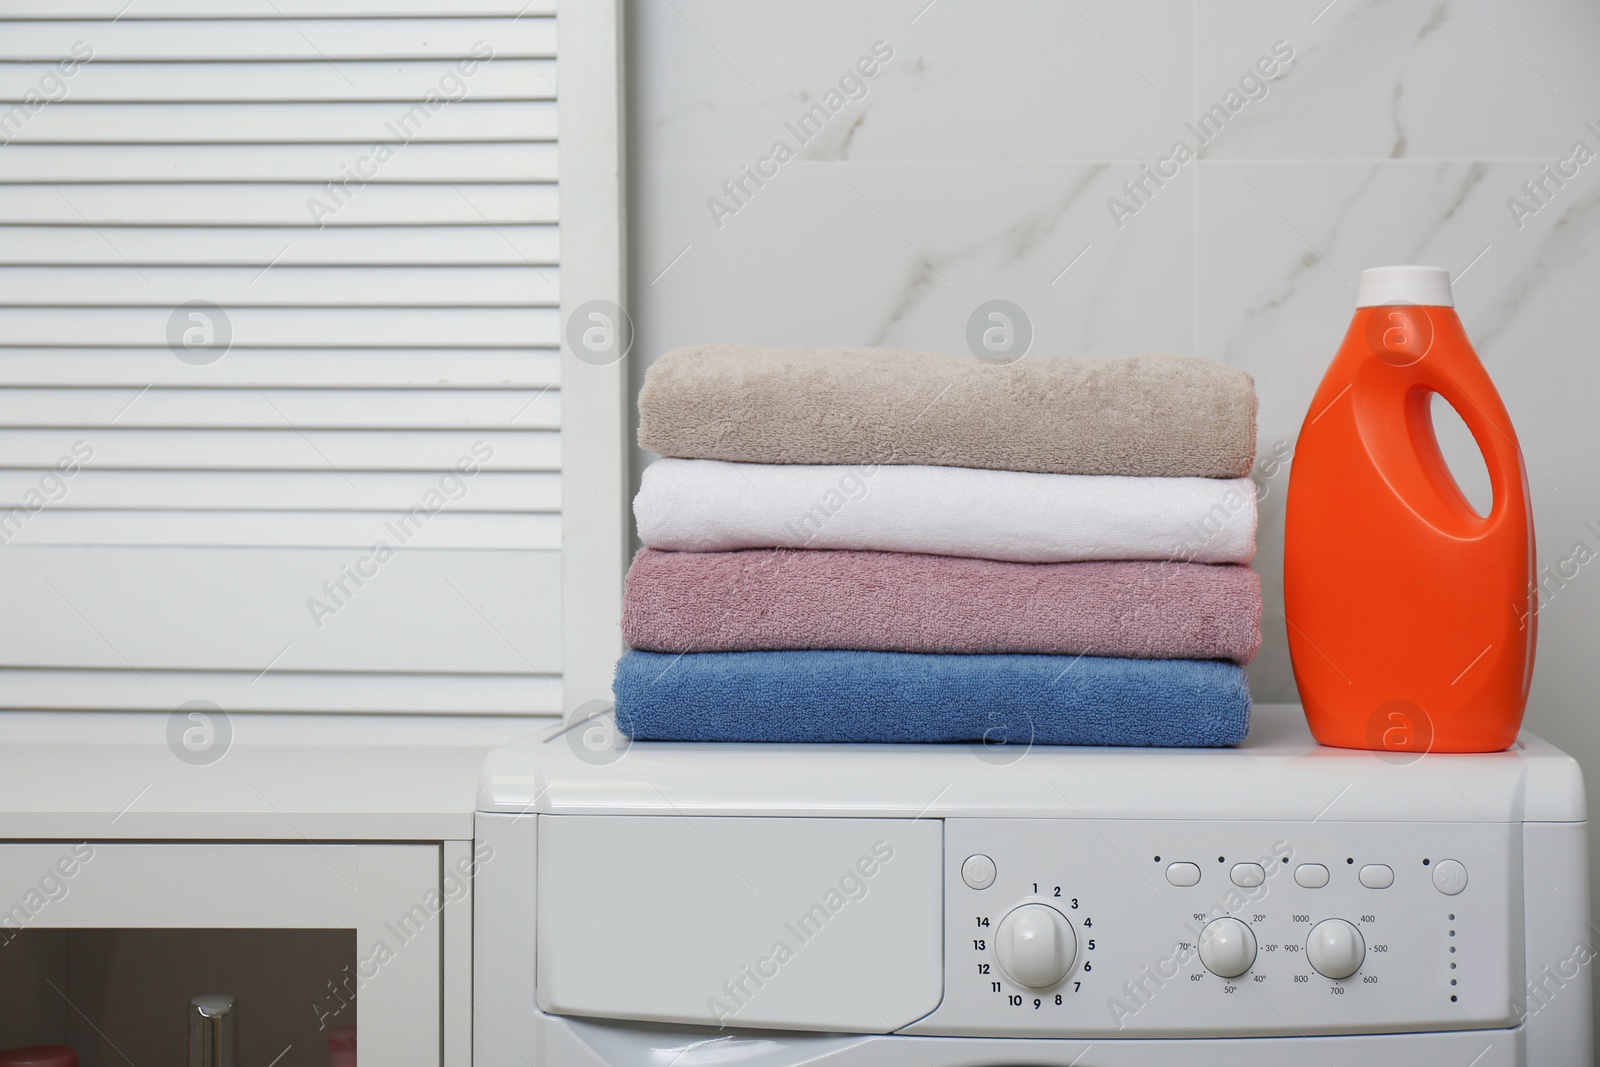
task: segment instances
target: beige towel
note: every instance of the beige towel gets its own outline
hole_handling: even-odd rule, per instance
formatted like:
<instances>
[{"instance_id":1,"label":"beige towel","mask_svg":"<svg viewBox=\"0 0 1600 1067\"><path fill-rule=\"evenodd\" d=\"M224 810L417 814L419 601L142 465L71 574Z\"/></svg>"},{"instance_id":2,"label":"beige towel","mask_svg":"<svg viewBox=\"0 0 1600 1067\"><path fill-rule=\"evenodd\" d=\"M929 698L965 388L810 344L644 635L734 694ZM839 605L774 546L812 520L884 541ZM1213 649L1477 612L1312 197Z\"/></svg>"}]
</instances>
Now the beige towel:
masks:
<instances>
[{"instance_id":1,"label":"beige towel","mask_svg":"<svg viewBox=\"0 0 1600 1067\"><path fill-rule=\"evenodd\" d=\"M769 348L714 345L676 349L650 367L639 400L639 445L668 457L776 464L911 464L1070 474L1234 478L1248 474L1254 454L1256 399L1250 375L1223 364L1188 356L1030 357L1004 367L970 357L886 349Z\"/></svg>"}]
</instances>

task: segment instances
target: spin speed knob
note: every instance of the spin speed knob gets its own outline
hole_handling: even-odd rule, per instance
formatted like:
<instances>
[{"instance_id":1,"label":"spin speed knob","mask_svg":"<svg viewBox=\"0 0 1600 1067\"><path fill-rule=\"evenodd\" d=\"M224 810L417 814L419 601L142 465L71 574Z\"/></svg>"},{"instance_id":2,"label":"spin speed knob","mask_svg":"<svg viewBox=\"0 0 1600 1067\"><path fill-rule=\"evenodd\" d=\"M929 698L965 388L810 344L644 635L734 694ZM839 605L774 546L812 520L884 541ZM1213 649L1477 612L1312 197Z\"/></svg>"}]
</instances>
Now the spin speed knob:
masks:
<instances>
[{"instance_id":1,"label":"spin speed knob","mask_svg":"<svg viewBox=\"0 0 1600 1067\"><path fill-rule=\"evenodd\" d=\"M1253 965L1257 952L1256 938L1250 926L1237 918L1223 917L1210 922L1202 930L1198 940L1198 952L1201 962L1211 973L1224 978L1233 978L1244 974Z\"/></svg>"},{"instance_id":2,"label":"spin speed knob","mask_svg":"<svg viewBox=\"0 0 1600 1067\"><path fill-rule=\"evenodd\" d=\"M1313 968L1324 977L1337 980L1351 976L1361 967L1365 953L1365 941L1359 930L1346 920L1334 918L1321 921L1312 929L1306 944L1307 957Z\"/></svg>"},{"instance_id":3,"label":"spin speed knob","mask_svg":"<svg viewBox=\"0 0 1600 1067\"><path fill-rule=\"evenodd\" d=\"M996 933L996 954L1001 971L1014 982L1028 988L1043 989L1056 985L1071 971L1077 952L1077 939L1071 923L1054 908L1041 904L1026 904L1013 909L1001 922Z\"/></svg>"}]
</instances>

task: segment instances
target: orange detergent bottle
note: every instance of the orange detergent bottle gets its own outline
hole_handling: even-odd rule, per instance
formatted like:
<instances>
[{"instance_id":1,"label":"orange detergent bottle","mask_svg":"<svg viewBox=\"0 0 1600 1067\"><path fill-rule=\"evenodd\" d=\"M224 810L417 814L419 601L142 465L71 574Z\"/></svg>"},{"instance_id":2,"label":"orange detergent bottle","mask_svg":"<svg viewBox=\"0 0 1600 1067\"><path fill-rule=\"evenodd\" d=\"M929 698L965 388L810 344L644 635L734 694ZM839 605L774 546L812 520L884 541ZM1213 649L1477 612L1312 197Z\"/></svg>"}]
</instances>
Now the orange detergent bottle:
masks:
<instances>
[{"instance_id":1,"label":"orange detergent bottle","mask_svg":"<svg viewBox=\"0 0 1600 1067\"><path fill-rule=\"evenodd\" d=\"M1285 614L1294 672L1311 731L1325 745L1405 753L1501 751L1513 744L1524 712L1533 668L1536 631L1535 549L1527 480L1521 450L1506 409L1455 314L1448 272L1433 267L1397 266L1362 271L1355 317L1312 402L1293 454L1285 520ZM1464 420L1486 462L1494 498L1487 517L1473 509L1449 471L1435 436L1429 405L1437 392Z\"/></svg>"}]
</instances>

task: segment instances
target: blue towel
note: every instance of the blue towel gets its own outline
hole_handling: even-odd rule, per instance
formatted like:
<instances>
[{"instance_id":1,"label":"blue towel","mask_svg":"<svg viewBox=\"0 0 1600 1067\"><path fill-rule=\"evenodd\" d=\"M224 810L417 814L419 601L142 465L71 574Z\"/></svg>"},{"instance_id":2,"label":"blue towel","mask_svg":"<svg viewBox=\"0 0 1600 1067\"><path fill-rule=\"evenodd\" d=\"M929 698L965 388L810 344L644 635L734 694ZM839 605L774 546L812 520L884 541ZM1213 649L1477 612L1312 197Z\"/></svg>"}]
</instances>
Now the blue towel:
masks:
<instances>
[{"instance_id":1,"label":"blue towel","mask_svg":"<svg viewBox=\"0 0 1600 1067\"><path fill-rule=\"evenodd\" d=\"M1229 662L1010 654L923 654L857 651L770 651L670 654L629 650L618 663L614 686L618 727L631 738L649 740L744 742L985 742L990 744L1209 747L1236 744L1246 737L1251 704L1245 671Z\"/></svg>"}]
</instances>

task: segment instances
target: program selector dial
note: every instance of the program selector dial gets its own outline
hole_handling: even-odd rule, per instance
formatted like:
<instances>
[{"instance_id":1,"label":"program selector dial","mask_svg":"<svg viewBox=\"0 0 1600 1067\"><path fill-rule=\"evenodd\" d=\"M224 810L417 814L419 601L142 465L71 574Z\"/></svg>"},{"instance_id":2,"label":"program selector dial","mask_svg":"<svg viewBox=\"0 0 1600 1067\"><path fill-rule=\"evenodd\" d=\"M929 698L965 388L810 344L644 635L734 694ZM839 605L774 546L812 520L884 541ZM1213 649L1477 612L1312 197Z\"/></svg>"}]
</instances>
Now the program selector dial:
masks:
<instances>
[{"instance_id":1,"label":"program selector dial","mask_svg":"<svg viewBox=\"0 0 1600 1067\"><path fill-rule=\"evenodd\" d=\"M1010 911L1000 923L995 937L997 959L1002 972L1014 982L1027 988L1042 989L1056 985L1071 971L1077 952L1077 939L1072 925L1060 912L1044 904L1024 904Z\"/></svg>"},{"instance_id":2,"label":"program selector dial","mask_svg":"<svg viewBox=\"0 0 1600 1067\"><path fill-rule=\"evenodd\" d=\"M1256 938L1250 926L1237 918L1223 917L1208 923L1199 936L1198 951L1201 962L1211 973L1224 978L1234 978L1244 974L1254 963L1257 951Z\"/></svg>"},{"instance_id":3,"label":"program selector dial","mask_svg":"<svg viewBox=\"0 0 1600 1067\"><path fill-rule=\"evenodd\" d=\"M1307 957L1313 968L1324 977L1337 980L1349 977L1357 972L1363 963L1366 945L1361 932L1347 920L1334 918L1321 921L1312 929L1306 944Z\"/></svg>"}]
</instances>

